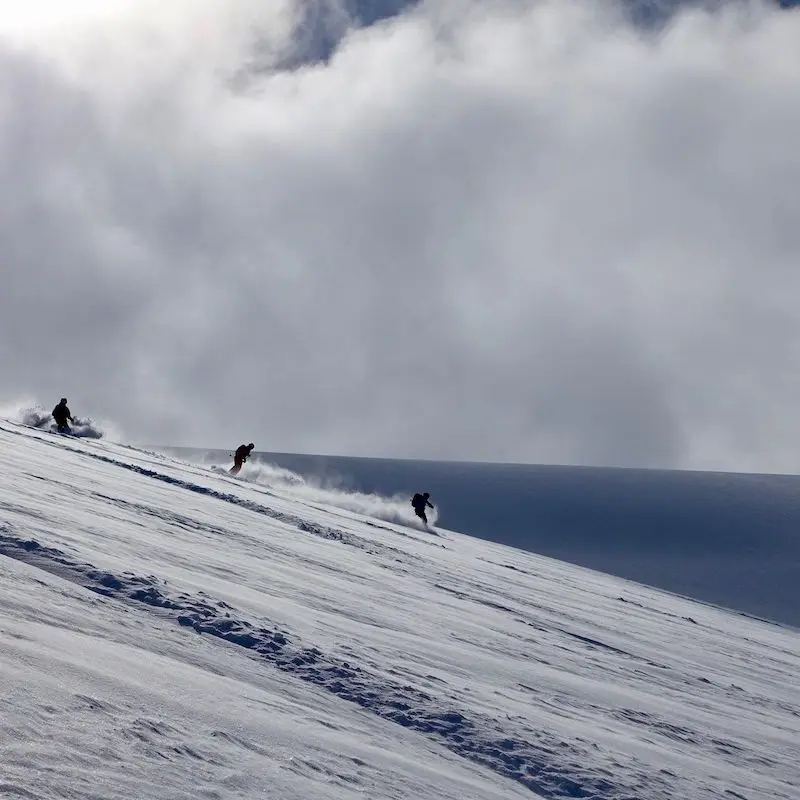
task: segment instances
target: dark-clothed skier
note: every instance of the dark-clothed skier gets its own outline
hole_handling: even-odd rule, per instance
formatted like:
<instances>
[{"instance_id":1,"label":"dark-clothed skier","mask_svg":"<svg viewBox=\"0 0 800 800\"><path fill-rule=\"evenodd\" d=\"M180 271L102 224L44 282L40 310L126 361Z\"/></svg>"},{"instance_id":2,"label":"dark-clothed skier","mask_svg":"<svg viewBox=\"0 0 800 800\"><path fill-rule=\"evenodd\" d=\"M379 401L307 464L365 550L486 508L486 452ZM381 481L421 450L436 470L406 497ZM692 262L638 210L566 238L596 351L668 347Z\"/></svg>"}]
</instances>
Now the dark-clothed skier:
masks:
<instances>
[{"instance_id":1,"label":"dark-clothed skier","mask_svg":"<svg viewBox=\"0 0 800 800\"><path fill-rule=\"evenodd\" d=\"M70 411L67 405L67 398L61 398L60 402L55 406L52 412L52 416L56 424L58 432L65 433L71 433L71 430L67 422L74 422Z\"/></svg>"},{"instance_id":2,"label":"dark-clothed skier","mask_svg":"<svg viewBox=\"0 0 800 800\"><path fill-rule=\"evenodd\" d=\"M427 526L428 522L426 514L426 508L429 507L433 509L434 505L429 502L430 493L427 492L423 493L416 493L412 498L411 503L415 511L415 513L423 522Z\"/></svg>"},{"instance_id":3,"label":"dark-clothed skier","mask_svg":"<svg viewBox=\"0 0 800 800\"><path fill-rule=\"evenodd\" d=\"M246 444L248 445L243 444L238 447L234 455L234 464L229 471L230 474L234 475L238 474L245 462L251 454L254 447L253 443Z\"/></svg>"}]
</instances>

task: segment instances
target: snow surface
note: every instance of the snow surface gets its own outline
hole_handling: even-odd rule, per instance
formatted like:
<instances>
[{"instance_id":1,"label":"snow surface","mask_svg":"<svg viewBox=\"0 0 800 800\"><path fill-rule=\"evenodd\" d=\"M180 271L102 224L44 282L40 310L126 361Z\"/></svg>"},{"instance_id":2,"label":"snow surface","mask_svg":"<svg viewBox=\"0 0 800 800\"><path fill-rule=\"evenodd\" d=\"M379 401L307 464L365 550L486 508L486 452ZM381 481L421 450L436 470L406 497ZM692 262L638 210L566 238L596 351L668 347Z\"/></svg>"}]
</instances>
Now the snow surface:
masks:
<instances>
[{"instance_id":1,"label":"snow surface","mask_svg":"<svg viewBox=\"0 0 800 800\"><path fill-rule=\"evenodd\" d=\"M251 467L247 478L273 485L284 479L293 482L296 494L394 521L409 522L408 498L415 490L430 490L444 526L484 539L548 556L756 616L800 627L800 476L622 468L449 462L256 452L259 470ZM231 465L229 451L168 448L177 457Z\"/></svg>"},{"instance_id":2,"label":"snow surface","mask_svg":"<svg viewBox=\"0 0 800 800\"><path fill-rule=\"evenodd\" d=\"M103 441L71 438L0 420L0 796L40 798L532 798L788 798L800 798L800 633L589 570L443 530L432 533L306 499L285 482L273 488L158 454Z\"/></svg>"}]
</instances>

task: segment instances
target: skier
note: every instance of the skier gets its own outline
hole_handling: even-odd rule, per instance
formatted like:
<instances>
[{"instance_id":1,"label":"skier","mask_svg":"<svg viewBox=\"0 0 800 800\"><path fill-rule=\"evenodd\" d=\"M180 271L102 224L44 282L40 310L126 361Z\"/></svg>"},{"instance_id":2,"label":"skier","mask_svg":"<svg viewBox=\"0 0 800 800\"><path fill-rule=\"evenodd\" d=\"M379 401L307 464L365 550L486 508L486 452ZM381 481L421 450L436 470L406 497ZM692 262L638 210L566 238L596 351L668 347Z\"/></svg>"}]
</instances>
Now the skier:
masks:
<instances>
[{"instance_id":1,"label":"skier","mask_svg":"<svg viewBox=\"0 0 800 800\"><path fill-rule=\"evenodd\" d=\"M411 503L417 516L420 518L427 527L428 523L427 517L425 512L427 507L434 508L433 504L429 502L430 493L426 492L421 494L417 492L412 498Z\"/></svg>"},{"instance_id":2,"label":"skier","mask_svg":"<svg viewBox=\"0 0 800 800\"><path fill-rule=\"evenodd\" d=\"M253 443L246 444L248 445L243 444L238 447L234 455L234 464L229 471L230 474L237 475L241 469L242 466L251 454L254 447Z\"/></svg>"},{"instance_id":3,"label":"skier","mask_svg":"<svg viewBox=\"0 0 800 800\"><path fill-rule=\"evenodd\" d=\"M52 412L52 416L57 426L57 431L60 433L72 433L67 421L74 423L71 413L67 405L67 398L61 398L60 402L54 408Z\"/></svg>"}]
</instances>

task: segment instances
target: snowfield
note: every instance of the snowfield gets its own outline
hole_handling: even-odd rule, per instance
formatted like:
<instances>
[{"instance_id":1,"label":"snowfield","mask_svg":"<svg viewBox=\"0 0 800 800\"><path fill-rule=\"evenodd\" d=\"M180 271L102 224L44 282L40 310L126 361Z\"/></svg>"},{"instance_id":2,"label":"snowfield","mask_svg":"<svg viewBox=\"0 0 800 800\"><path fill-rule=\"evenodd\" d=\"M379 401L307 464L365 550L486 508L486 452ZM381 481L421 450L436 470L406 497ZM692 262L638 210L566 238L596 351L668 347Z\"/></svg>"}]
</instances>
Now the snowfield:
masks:
<instances>
[{"instance_id":1,"label":"snowfield","mask_svg":"<svg viewBox=\"0 0 800 800\"><path fill-rule=\"evenodd\" d=\"M0 420L0 798L298 798L576 798L657 800L800 798L800 632L574 566L443 530L432 533L307 500L285 485L272 488L213 470L126 446L65 437Z\"/></svg>"}]
</instances>

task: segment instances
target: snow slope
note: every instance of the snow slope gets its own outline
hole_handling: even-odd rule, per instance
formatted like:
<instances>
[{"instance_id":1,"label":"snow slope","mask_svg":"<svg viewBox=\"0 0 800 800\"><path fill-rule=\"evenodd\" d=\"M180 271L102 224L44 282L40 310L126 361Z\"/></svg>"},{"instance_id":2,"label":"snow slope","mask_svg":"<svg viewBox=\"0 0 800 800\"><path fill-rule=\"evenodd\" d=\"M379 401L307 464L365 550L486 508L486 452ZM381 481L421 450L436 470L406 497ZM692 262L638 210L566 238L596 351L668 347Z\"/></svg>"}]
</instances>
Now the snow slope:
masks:
<instances>
[{"instance_id":1,"label":"snow slope","mask_svg":"<svg viewBox=\"0 0 800 800\"><path fill-rule=\"evenodd\" d=\"M794 798L800 797L800 633L577 567L446 531L436 535L292 496L291 487L269 488L160 455L100 441L78 440L0 422L0 797L63 798L648 798Z\"/></svg>"},{"instance_id":2,"label":"snow slope","mask_svg":"<svg viewBox=\"0 0 800 800\"><path fill-rule=\"evenodd\" d=\"M422 488L430 492L446 527L491 541L548 556L756 616L800 628L800 476L599 467L453 462L257 452L258 468L248 465L249 480L296 484L294 493L396 522L414 521L407 503L410 494ZM230 451L169 448L170 454L193 461L232 464Z\"/></svg>"}]
</instances>

